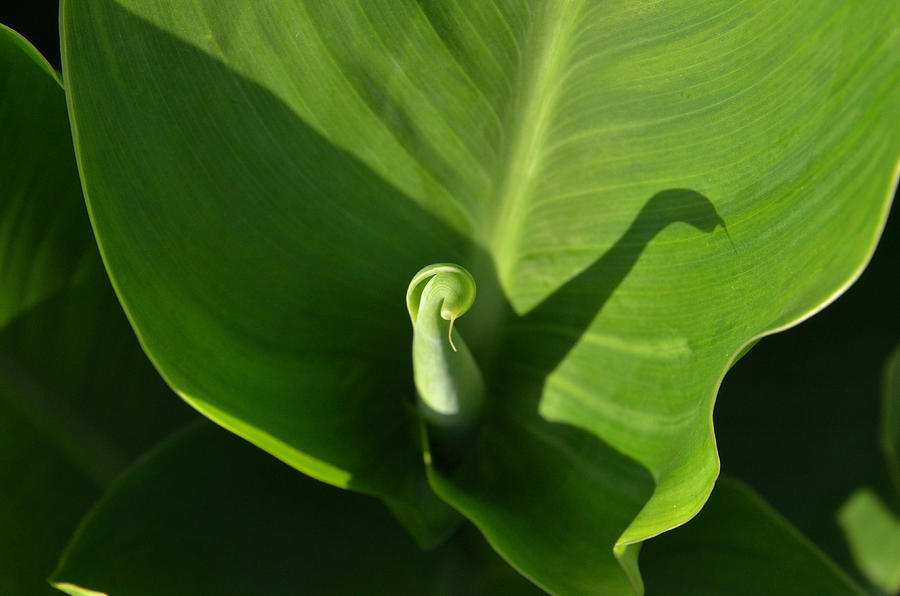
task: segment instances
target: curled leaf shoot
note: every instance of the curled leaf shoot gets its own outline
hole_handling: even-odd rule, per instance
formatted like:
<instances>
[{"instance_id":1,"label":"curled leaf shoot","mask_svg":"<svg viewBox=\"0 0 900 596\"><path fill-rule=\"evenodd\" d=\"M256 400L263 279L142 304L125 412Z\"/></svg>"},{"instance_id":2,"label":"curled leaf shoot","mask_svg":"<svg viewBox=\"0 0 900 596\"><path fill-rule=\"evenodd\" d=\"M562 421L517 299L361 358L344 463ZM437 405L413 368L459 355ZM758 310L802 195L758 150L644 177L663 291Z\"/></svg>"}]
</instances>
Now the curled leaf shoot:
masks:
<instances>
[{"instance_id":1,"label":"curled leaf shoot","mask_svg":"<svg viewBox=\"0 0 900 596\"><path fill-rule=\"evenodd\" d=\"M484 398L484 384L481 372L461 335L454 328L454 321L467 312L474 302L476 290L474 279L467 270L455 264L441 263L422 268L413 278L406 293L407 306L413 326L413 369L418 398L418 408L429 429L433 441L454 441L464 436L477 423Z\"/></svg>"}]
</instances>

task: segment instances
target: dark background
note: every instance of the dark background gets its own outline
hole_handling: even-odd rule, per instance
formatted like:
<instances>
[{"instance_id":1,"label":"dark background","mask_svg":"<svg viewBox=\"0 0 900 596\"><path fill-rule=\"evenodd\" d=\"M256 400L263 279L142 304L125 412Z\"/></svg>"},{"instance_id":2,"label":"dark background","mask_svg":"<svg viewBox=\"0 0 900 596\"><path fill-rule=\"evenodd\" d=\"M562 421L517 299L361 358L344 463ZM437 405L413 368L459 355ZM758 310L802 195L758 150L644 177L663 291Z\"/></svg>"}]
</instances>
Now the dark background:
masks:
<instances>
[{"instance_id":1,"label":"dark background","mask_svg":"<svg viewBox=\"0 0 900 596\"><path fill-rule=\"evenodd\" d=\"M878 441L882 393L881 380L884 363L900 339L900 231L896 206L887 222L882 238L869 266L849 290L821 312L796 327L764 339L727 373L717 400L714 419L723 472L743 479L845 568L853 566L835 518L835 512L854 490L865 485L875 489L886 503L900 513L900 495L893 489Z\"/></svg>"},{"instance_id":2,"label":"dark background","mask_svg":"<svg viewBox=\"0 0 900 596\"><path fill-rule=\"evenodd\" d=\"M25 2L4 2L0 7L0 23L12 28L25 37L41 52L56 69L60 71L60 55L58 29L58 14L59 0L29 0Z\"/></svg>"},{"instance_id":3,"label":"dark background","mask_svg":"<svg viewBox=\"0 0 900 596\"><path fill-rule=\"evenodd\" d=\"M857 577L834 516L837 509L855 489L866 486L876 489L888 505L900 512L900 498L891 487L877 441L881 396L881 371L887 357L900 338L900 232L896 208L888 221L878 249L862 277L845 294L819 314L799 326L763 340L728 372L718 396L714 419L723 472L744 480L844 567ZM56 0L34 0L26 5L8 5L0 10L0 21L25 35L58 70L60 66Z\"/></svg>"}]
</instances>

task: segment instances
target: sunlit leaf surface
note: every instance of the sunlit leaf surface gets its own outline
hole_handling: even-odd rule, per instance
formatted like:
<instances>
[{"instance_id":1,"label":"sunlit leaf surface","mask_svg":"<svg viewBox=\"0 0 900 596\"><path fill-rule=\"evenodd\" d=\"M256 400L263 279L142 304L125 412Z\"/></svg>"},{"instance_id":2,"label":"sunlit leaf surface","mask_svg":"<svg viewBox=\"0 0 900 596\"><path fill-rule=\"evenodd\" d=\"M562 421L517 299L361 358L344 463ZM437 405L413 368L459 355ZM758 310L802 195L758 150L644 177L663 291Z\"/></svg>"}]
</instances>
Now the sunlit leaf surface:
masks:
<instances>
[{"instance_id":1,"label":"sunlit leaf surface","mask_svg":"<svg viewBox=\"0 0 900 596\"><path fill-rule=\"evenodd\" d=\"M213 419L316 478L381 496L435 531L434 496L425 492L411 393L410 328L402 302L407 283L419 268L435 262L456 262L473 272L480 295L458 326L485 373L489 404L482 432L460 469L433 469L430 478L439 495L466 514L514 565L549 589L577 593L630 590L612 546L645 539L687 520L702 507L719 469L710 419L715 392L727 366L750 340L809 316L850 284L869 257L886 215L900 151L899 15L891 3L686 1L636 5L628 1L444 2L381 0L363 3L70 0L63 9L63 58L77 151L95 230L119 294L152 358L182 396Z\"/></svg>"}]
</instances>

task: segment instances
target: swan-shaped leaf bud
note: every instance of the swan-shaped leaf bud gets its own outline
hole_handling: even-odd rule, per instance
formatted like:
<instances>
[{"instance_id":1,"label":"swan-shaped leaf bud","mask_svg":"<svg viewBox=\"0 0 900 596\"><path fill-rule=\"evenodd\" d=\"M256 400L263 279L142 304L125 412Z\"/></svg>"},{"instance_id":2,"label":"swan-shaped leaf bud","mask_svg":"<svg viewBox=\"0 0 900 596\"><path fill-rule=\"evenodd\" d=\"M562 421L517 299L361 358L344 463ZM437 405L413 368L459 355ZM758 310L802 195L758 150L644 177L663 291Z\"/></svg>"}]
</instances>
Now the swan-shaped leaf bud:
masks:
<instances>
[{"instance_id":1,"label":"swan-shaped leaf bud","mask_svg":"<svg viewBox=\"0 0 900 596\"><path fill-rule=\"evenodd\" d=\"M407 306L413 325L413 367L415 384L418 395L418 408L429 428L432 441L454 442L467 435L478 421L485 394L483 378L478 366L460 334L453 327L454 321L468 311L475 299L476 288L472 274L456 264L440 263L423 268L413 277L407 292Z\"/></svg>"}]
</instances>

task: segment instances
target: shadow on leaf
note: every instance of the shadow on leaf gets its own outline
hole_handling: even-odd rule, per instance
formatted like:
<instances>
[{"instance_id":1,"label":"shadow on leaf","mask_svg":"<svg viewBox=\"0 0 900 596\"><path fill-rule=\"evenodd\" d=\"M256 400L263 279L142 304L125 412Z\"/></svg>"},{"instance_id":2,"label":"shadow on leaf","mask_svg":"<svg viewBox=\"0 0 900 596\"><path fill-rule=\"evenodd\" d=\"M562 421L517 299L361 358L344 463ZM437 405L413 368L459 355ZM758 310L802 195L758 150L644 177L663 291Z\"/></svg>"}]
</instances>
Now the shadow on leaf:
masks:
<instances>
[{"instance_id":1,"label":"shadow on leaf","mask_svg":"<svg viewBox=\"0 0 900 596\"><path fill-rule=\"evenodd\" d=\"M110 31L166 61L148 61L139 69L118 69L118 79L92 97L105 121L81 128L79 142L96 228L122 297L147 348L167 379L201 411L310 475L419 511L425 526L435 499L426 486L414 417L409 324L403 300L410 277L425 264L447 261L466 266L475 276L481 298L459 328L485 371L490 405L470 455L455 470L431 468L431 482L439 495L470 518L508 560L539 582L572 561L589 561L553 589L621 586L625 575L605 573L602 565L618 566L611 548L651 495L655 485L648 470L584 429L545 420L538 410L546 379L568 355L656 235L672 224L685 223L706 234L724 223L709 200L693 190L669 189L653 195L611 249L521 317L506 299L489 255L471 239L435 216L302 119L299 98L294 106L197 48L110 2ZM113 134L155 159L135 160L120 168L98 167L107 160L100 137ZM149 77L166 95L150 113L121 106L149 105L143 94ZM76 38L68 52L92 51ZM115 43L107 39L90 39L89 44Z\"/></svg>"}]
</instances>

